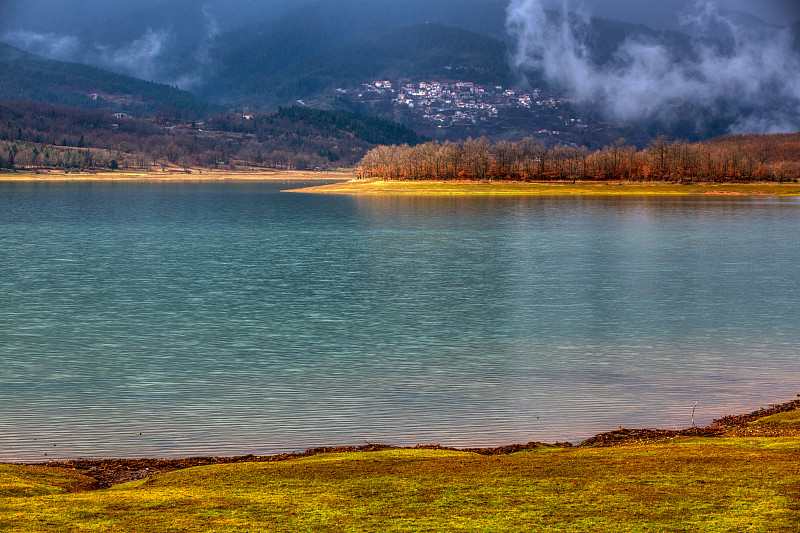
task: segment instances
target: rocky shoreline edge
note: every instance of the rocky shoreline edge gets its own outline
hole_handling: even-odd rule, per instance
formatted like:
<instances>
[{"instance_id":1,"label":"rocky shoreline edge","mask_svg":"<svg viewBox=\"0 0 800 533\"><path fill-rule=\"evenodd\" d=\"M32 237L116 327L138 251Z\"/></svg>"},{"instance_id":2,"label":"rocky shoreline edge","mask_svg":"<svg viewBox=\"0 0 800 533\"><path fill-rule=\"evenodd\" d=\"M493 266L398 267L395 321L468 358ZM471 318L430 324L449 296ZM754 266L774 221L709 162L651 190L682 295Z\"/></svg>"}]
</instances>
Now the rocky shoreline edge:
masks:
<instances>
[{"instance_id":1,"label":"rocky shoreline edge","mask_svg":"<svg viewBox=\"0 0 800 533\"><path fill-rule=\"evenodd\" d=\"M175 459L78 459L66 461L39 463L22 463L26 466L72 469L83 475L93 478L96 482L92 488L101 489L119 484L146 478L153 475L198 466L251 462L276 462L329 453L367 452L394 449L416 449L472 452L483 455L504 455L540 447L572 447L570 442L543 443L539 442L530 442L526 444L514 444L491 448L456 448L430 444L405 447L368 443L360 446L318 447L303 451L264 456L250 455L227 457L210 456ZM800 410L800 398L785 403L772 405L746 414L725 416L704 427L694 427L676 430L621 428L596 435L582 442L577 446L604 447L636 443L656 442L682 437L756 437L800 436L798 428L763 427L751 426L752 422L764 417L790 411Z\"/></svg>"}]
</instances>

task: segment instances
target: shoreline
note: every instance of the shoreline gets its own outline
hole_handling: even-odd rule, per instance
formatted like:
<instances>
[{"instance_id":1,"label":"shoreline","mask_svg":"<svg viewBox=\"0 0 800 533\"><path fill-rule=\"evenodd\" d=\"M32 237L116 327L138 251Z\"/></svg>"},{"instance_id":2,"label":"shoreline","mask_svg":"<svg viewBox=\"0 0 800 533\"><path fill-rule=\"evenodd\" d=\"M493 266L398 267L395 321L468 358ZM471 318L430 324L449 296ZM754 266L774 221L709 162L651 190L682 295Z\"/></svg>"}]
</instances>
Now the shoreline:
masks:
<instances>
[{"instance_id":1,"label":"shoreline","mask_svg":"<svg viewBox=\"0 0 800 533\"><path fill-rule=\"evenodd\" d=\"M225 181L231 182L244 181L313 181L348 180L354 178L354 171L349 169L317 171L296 171L268 169L227 171L223 170L193 169L186 171L173 169L164 171L101 171L97 172L29 171L0 172L0 183L25 182L111 182L119 181L172 182Z\"/></svg>"},{"instance_id":2,"label":"shoreline","mask_svg":"<svg viewBox=\"0 0 800 533\"><path fill-rule=\"evenodd\" d=\"M194 168L185 171L171 168L163 171L131 171L127 170L70 172L53 170L25 171L0 171L0 183L49 182L57 183L70 182L137 182L160 183L202 182L317 181L337 181L333 183L282 190L291 193L336 194L363 196L647 196L794 197L800 196L800 183L781 183L771 182L737 183L694 182L685 184L662 181L649 182L637 181L542 181L534 182L512 181L410 181L355 178L355 169L319 170L279 170L273 169L217 170Z\"/></svg>"},{"instance_id":3,"label":"shoreline","mask_svg":"<svg viewBox=\"0 0 800 533\"><path fill-rule=\"evenodd\" d=\"M505 455L537 448L585 448L608 447L663 442L682 437L717 438L728 437L800 437L800 425L752 425L759 419L800 410L800 393L797 398L781 404L775 404L744 414L730 415L714 420L708 426L669 430L648 428L642 429L622 428L598 434L576 445L566 442L545 443L541 442L477 448L468 447L460 448L432 444L411 446L394 446L385 444L369 443L359 446L336 446L312 448L301 452L291 452L262 456L253 455L233 456L205 456L171 459L141 458L76 459L64 461L0 463L0 465L71 469L95 480L95 489L101 489L122 483L144 479L154 475L199 466L241 463L259 463L278 462L324 454L367 452L390 450L423 450L463 452L489 456Z\"/></svg>"},{"instance_id":4,"label":"shoreline","mask_svg":"<svg viewBox=\"0 0 800 533\"><path fill-rule=\"evenodd\" d=\"M355 179L355 169L301 171L268 169L230 170L217 170L193 168L186 171L172 168L162 171L94 171L72 172L51 170L29 171L0 171L0 183L47 182L59 183L68 182L136 182L159 183L200 182L335 181L337 182L284 190L281 192L367 196L605 196L780 197L800 197L800 183L757 182L753 183L728 183L696 182L683 184L670 182L645 182L551 181L533 182L511 181L412 181L368 179Z\"/></svg>"},{"instance_id":5,"label":"shoreline","mask_svg":"<svg viewBox=\"0 0 800 533\"><path fill-rule=\"evenodd\" d=\"M575 182L524 182L498 181L490 182L468 181L387 181L375 179L360 180L355 179L346 182L288 190L283 192L362 195L367 196L393 195L398 196L437 196L441 195L486 196L611 196L634 195L685 196L765 196L769 197L782 196L791 197L800 196L800 183L759 182L755 183L724 183L700 182L683 184L670 182L599 182L595 181Z\"/></svg>"}]
</instances>

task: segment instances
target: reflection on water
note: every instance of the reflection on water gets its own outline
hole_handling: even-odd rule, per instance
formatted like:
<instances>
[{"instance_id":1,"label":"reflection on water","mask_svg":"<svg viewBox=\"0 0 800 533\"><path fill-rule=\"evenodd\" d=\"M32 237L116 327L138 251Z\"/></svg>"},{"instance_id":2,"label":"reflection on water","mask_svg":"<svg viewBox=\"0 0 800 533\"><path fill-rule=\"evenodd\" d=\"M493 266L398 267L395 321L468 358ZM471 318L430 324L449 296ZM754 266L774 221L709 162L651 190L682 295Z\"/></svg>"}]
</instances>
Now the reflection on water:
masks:
<instances>
[{"instance_id":1,"label":"reflection on water","mask_svg":"<svg viewBox=\"0 0 800 533\"><path fill-rule=\"evenodd\" d=\"M379 442L402 445L425 443L464 446L579 439L619 426L687 427L697 400L696 422L792 397L797 393L800 297L794 270L800 259L800 203L791 199L670 198L368 197L280 194L275 184L170 184L3 185L0 189L0 356L0 461L85 456L183 456L201 454L272 453L314 446Z\"/></svg>"}]
</instances>

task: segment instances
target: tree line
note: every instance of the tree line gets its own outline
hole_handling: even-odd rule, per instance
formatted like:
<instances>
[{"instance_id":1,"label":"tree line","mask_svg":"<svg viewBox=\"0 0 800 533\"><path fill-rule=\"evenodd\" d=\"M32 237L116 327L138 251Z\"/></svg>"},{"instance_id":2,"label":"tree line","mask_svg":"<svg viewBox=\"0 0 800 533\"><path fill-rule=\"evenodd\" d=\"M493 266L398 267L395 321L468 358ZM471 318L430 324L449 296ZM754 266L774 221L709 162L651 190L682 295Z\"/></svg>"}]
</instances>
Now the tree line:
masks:
<instances>
[{"instance_id":1,"label":"tree line","mask_svg":"<svg viewBox=\"0 0 800 533\"><path fill-rule=\"evenodd\" d=\"M112 152L107 150L85 149L73 149L36 144L36 143L0 141L0 169L16 169L39 168L66 170L85 170L95 168L118 168L122 165L127 166L135 166L135 161L129 161L121 154L116 155Z\"/></svg>"},{"instance_id":2,"label":"tree line","mask_svg":"<svg viewBox=\"0 0 800 533\"><path fill-rule=\"evenodd\" d=\"M700 181L756 181L767 180L784 181L800 179L800 134L735 135L700 143L688 143L660 137L651 141L644 149L638 149L622 140L593 152L582 146L561 146L550 147L529 138L516 142L499 142L493 145L486 139L471 139L461 142L427 142L416 146L404 145L380 146L368 151L358 164L357 173L358 178L378 178L386 180L510 180L517 181L580 180L673 181L677 182Z\"/></svg>"}]
</instances>

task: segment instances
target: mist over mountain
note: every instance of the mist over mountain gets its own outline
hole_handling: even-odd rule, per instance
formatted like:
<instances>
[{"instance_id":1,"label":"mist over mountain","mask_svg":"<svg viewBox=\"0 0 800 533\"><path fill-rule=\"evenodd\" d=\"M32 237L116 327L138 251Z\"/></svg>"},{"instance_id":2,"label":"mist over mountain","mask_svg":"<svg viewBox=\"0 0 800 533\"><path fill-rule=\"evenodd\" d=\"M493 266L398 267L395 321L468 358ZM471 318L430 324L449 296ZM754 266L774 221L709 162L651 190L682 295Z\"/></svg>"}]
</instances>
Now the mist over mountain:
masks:
<instances>
[{"instance_id":1,"label":"mist over mountain","mask_svg":"<svg viewBox=\"0 0 800 533\"><path fill-rule=\"evenodd\" d=\"M697 4L697 0L661 0L657 2L644 2L640 0L544 0L543 4L546 9L560 11L565 6L571 11L587 11L594 15L620 21L641 24L660 30L682 30L682 14L688 9ZM800 20L800 4L794 0L715 0L715 8L727 15L747 17L758 24L785 25Z\"/></svg>"},{"instance_id":2,"label":"mist over mountain","mask_svg":"<svg viewBox=\"0 0 800 533\"><path fill-rule=\"evenodd\" d=\"M695 139L728 132L794 131L800 128L800 2L777 0L756 3L737 0L666 0L655 5L629 0L410 0L402 3L377 0L206 0L143 0L133 3L110 0L6 0L0 22L0 40L49 58L88 64L115 72L186 89L198 96L229 107L267 110L309 99L321 105L334 104L336 89L359 86L374 79L462 81L524 89L547 88L553 96L572 99L585 116L627 127L634 125L647 135L670 134ZM530 130L542 125L532 121Z\"/></svg>"},{"instance_id":3,"label":"mist over mountain","mask_svg":"<svg viewBox=\"0 0 800 533\"><path fill-rule=\"evenodd\" d=\"M142 0L136 3L89 0L32 0L25 2L9 2L5 10L8 16L0 22L0 39L30 52L54 59L85 63L148 80L190 88L200 79L208 65L210 50L215 46L217 37L242 26L267 23L307 2L300 0L290 3L283 0L238 0L198 2L194 0Z\"/></svg>"},{"instance_id":4,"label":"mist over mountain","mask_svg":"<svg viewBox=\"0 0 800 533\"><path fill-rule=\"evenodd\" d=\"M141 78L191 89L201 83L208 73L225 76L224 68L231 62L242 63L252 56L277 56L273 69L336 46L372 39L386 32L406 26L428 22L463 28L497 37L504 37L505 0L410 0L404 3L377 2L364 0L243 0L198 2L194 0L147 0L135 4L89 0L71 0L63 2L33 0L27 3L11 2L7 10L10 16L0 23L0 40L34 53L55 59L82 62ZM49 13L48 17L39 17L41 11Z\"/></svg>"},{"instance_id":5,"label":"mist over mountain","mask_svg":"<svg viewBox=\"0 0 800 533\"><path fill-rule=\"evenodd\" d=\"M548 11L544 0L512 0L508 9L508 29L515 39L514 66L521 72L528 72L560 87L579 102L591 102L599 107L609 119L621 121L655 120L665 124L684 119L690 113L697 118L696 128L701 134L714 132L720 122L725 123L731 132L775 132L800 130L800 57L795 46L796 38L789 26L769 26L752 18L720 10L717 1L699 0L680 13L680 19L688 37L688 47L640 32L629 32L606 58L599 60L591 45L592 21L588 13L563 10L556 15Z\"/></svg>"},{"instance_id":6,"label":"mist over mountain","mask_svg":"<svg viewBox=\"0 0 800 533\"><path fill-rule=\"evenodd\" d=\"M110 108L117 112L157 114L169 116L201 116L220 110L218 106L206 102L185 91L172 87L145 81L137 78L114 73L92 66L49 59L0 43L0 101L27 100L87 108Z\"/></svg>"}]
</instances>

